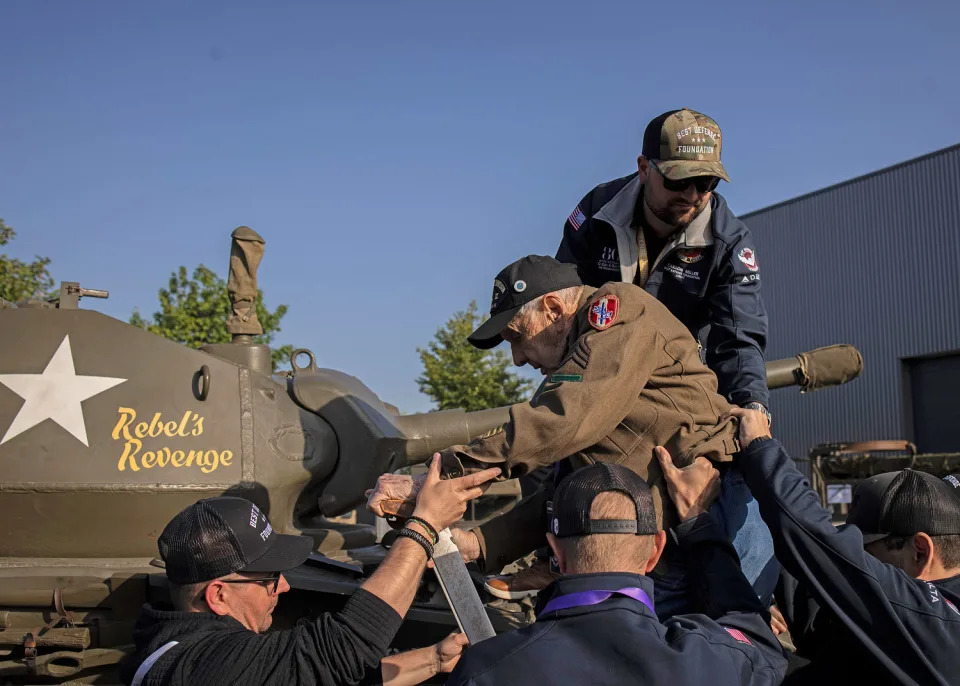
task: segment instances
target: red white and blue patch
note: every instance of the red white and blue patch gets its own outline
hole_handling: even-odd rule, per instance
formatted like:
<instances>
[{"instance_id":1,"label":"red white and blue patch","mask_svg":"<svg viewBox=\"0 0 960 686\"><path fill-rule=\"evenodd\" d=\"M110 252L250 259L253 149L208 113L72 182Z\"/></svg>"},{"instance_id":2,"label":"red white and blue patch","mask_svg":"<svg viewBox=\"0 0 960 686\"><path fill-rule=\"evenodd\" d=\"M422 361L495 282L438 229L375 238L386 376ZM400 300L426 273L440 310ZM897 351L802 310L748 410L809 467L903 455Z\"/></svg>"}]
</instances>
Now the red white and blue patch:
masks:
<instances>
[{"instance_id":1,"label":"red white and blue patch","mask_svg":"<svg viewBox=\"0 0 960 686\"><path fill-rule=\"evenodd\" d=\"M568 221L576 232L586 220L586 216L578 205L568 218Z\"/></svg>"},{"instance_id":2,"label":"red white and blue patch","mask_svg":"<svg viewBox=\"0 0 960 686\"><path fill-rule=\"evenodd\" d=\"M733 629L728 627L724 627L727 632L737 641L748 645L752 645L751 641L740 631L736 629Z\"/></svg>"},{"instance_id":3,"label":"red white and blue patch","mask_svg":"<svg viewBox=\"0 0 960 686\"><path fill-rule=\"evenodd\" d=\"M619 300L616 295L605 295L595 300L590 306L588 316L588 320L591 326L598 330L605 330L614 324L617 319L620 309Z\"/></svg>"}]
</instances>

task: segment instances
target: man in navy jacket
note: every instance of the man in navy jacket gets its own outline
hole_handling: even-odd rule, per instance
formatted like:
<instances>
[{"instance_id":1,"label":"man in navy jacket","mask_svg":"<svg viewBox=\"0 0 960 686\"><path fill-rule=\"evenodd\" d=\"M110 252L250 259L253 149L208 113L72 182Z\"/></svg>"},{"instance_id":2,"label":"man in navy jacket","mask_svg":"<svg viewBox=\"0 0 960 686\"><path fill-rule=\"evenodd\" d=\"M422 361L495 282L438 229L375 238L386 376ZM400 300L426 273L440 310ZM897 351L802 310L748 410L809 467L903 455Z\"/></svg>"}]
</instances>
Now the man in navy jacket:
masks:
<instances>
[{"instance_id":1,"label":"man in navy jacket","mask_svg":"<svg viewBox=\"0 0 960 686\"><path fill-rule=\"evenodd\" d=\"M705 361L718 377L719 391L732 404L744 407L756 402L765 413L769 405L763 354L767 335L767 317L760 294L760 271L754 243L748 228L731 212L722 196L713 192L720 180L730 181L720 159L722 133L714 120L698 112L686 109L668 111L649 122L644 134L642 153L637 160L637 173L599 185L582 199L565 223L563 237L556 256L558 260L576 264L584 283L598 287L611 280L635 283L659 299L698 339L705 326L710 328L703 343Z\"/></svg>"},{"instance_id":2,"label":"man in navy jacket","mask_svg":"<svg viewBox=\"0 0 960 686\"><path fill-rule=\"evenodd\" d=\"M650 488L635 472L616 464L598 463L578 470L562 481L557 489L548 539L564 575L539 595L537 622L518 631L502 634L468 649L447 683L468 685L519 683L626 684L728 684L773 685L781 682L787 664L779 644L768 626L769 617L740 570L736 554L707 509L719 490L718 471L702 456L686 469L677 469L662 446L656 452L682 522L674 530L681 549L698 578L695 584L703 614L680 615L661 623L653 605L653 582L645 575L654 568L666 542L666 533L657 528ZM690 496L688 481L699 482L698 474L711 482L710 490Z\"/></svg>"},{"instance_id":3,"label":"man in navy jacket","mask_svg":"<svg viewBox=\"0 0 960 686\"><path fill-rule=\"evenodd\" d=\"M729 413L740 418L741 452L737 460L773 536L777 556L782 566L804 586L819 606L814 633L820 633L811 665L791 675L790 683L847 683L957 684L960 671L960 564L955 551L960 527L960 500L952 486L930 475L910 470L874 477L857 488L848 524L837 530L816 495L777 440L771 439L765 418L759 412L737 408ZM709 492L709 480L700 478L702 491Z\"/></svg>"}]
</instances>

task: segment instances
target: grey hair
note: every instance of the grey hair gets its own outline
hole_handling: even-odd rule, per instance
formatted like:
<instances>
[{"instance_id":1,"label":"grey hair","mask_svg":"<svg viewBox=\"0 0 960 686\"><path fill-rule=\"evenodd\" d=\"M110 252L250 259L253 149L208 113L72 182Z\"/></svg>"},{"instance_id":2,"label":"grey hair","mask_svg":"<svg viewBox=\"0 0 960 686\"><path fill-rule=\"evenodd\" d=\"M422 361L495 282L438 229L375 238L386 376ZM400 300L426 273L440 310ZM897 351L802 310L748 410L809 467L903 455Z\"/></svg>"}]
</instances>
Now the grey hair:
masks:
<instances>
[{"instance_id":1,"label":"grey hair","mask_svg":"<svg viewBox=\"0 0 960 686\"><path fill-rule=\"evenodd\" d=\"M584 286L573 286L554 291L550 293L558 297L563 301L565 308L574 309L578 302ZM547 293L524 304L518 312L514 319L528 316L538 308L540 302Z\"/></svg>"}]
</instances>

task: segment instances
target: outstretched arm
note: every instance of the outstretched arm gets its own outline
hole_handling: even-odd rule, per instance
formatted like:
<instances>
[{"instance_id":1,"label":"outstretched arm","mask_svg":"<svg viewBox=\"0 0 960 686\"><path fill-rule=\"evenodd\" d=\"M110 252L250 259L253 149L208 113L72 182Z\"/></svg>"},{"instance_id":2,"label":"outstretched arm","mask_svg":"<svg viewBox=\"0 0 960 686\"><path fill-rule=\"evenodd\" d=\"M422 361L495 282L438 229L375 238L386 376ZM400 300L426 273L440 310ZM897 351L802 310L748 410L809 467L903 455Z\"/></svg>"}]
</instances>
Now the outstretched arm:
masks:
<instances>
[{"instance_id":1,"label":"outstretched arm","mask_svg":"<svg viewBox=\"0 0 960 686\"><path fill-rule=\"evenodd\" d=\"M435 645L408 651L384 658L381 662L381 674L384 686L414 686L440 673L449 673L456 665L464 648L469 642L463 633L453 633Z\"/></svg>"}]
</instances>

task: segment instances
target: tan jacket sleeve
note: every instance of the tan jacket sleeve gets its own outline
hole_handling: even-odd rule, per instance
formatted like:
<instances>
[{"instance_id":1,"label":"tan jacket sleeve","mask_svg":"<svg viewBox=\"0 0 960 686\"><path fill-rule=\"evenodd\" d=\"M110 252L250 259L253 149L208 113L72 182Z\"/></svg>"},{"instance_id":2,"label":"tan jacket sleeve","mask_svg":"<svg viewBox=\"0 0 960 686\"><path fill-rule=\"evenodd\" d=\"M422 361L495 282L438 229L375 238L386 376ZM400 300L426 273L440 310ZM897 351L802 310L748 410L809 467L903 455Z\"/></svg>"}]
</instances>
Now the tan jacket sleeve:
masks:
<instances>
[{"instance_id":1,"label":"tan jacket sleeve","mask_svg":"<svg viewBox=\"0 0 960 686\"><path fill-rule=\"evenodd\" d=\"M444 476L453 477L492 466L500 466L504 472L500 478L515 478L543 466L550 465L593 445L612 432L629 413L639 394L660 362L665 344L656 327L645 322L643 304L634 302L632 312L622 310L609 328L597 330L587 322L587 308L581 308L574 321L574 331L582 331L558 370L547 379L529 403L514 405L510 410L510 420L497 430L466 445L454 446L442 452ZM608 292L606 287L594 295Z\"/></svg>"}]
</instances>

